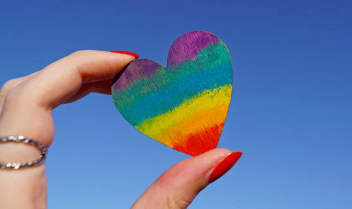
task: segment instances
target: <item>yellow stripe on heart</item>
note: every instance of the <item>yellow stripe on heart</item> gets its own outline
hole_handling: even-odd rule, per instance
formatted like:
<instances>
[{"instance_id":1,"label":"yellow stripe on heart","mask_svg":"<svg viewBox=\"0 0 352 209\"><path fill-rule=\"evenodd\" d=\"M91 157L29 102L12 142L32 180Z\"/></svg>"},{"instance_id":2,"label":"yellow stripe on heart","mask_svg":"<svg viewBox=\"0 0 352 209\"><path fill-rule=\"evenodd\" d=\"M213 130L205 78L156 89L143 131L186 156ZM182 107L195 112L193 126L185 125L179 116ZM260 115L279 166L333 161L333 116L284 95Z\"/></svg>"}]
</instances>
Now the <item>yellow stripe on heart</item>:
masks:
<instances>
[{"instance_id":1,"label":"yellow stripe on heart","mask_svg":"<svg viewBox=\"0 0 352 209\"><path fill-rule=\"evenodd\" d=\"M212 89L203 91L192 98L182 103L177 107L170 111L158 116L146 120L139 125L134 127L150 137L168 146L173 147L184 142L189 134L202 132L206 129L222 123L225 121L229 105L231 98L232 84L227 85Z\"/></svg>"}]
</instances>

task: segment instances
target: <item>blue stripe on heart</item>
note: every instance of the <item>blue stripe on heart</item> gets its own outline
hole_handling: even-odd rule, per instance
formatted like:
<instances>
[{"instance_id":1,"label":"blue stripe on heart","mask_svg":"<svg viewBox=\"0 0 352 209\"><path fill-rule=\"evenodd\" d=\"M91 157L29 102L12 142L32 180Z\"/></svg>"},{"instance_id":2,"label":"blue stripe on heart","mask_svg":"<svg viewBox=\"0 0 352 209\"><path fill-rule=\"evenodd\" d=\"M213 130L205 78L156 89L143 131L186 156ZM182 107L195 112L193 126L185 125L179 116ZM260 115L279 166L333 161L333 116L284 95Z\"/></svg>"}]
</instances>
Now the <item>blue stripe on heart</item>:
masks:
<instances>
[{"instance_id":1,"label":"blue stripe on heart","mask_svg":"<svg viewBox=\"0 0 352 209\"><path fill-rule=\"evenodd\" d=\"M134 126L138 125L145 120L151 118L169 111L176 107L184 101L192 97L198 93L203 91L207 89L211 89L228 84L232 84L232 77L228 76L232 74L232 67L231 63L225 63L225 64L209 69L201 69L195 73L191 75L184 78L176 83L170 83L164 86L158 90L148 94L140 100L134 102L130 105L123 107L119 106L119 111L123 112L124 115L128 116L130 123ZM161 104L159 97L163 97L163 101ZM196 82L197 86L192 85Z\"/></svg>"}]
</instances>

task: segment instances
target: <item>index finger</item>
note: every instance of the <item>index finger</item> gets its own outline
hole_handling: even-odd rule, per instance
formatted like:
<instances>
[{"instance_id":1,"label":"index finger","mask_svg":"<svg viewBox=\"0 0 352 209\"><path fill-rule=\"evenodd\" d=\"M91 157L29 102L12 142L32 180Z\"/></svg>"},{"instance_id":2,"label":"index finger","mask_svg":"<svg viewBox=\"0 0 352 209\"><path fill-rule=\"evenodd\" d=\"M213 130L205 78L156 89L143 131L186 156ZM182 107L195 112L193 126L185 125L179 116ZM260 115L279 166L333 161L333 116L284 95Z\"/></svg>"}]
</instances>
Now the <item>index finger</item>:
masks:
<instances>
[{"instance_id":1,"label":"index finger","mask_svg":"<svg viewBox=\"0 0 352 209\"><path fill-rule=\"evenodd\" d=\"M16 94L21 94L22 99L28 99L44 108L52 108L60 104L65 100L76 93L83 83L94 82L111 79L127 65L127 64L137 57L132 54L128 54L114 53L103 51L86 50L76 52L53 63L48 66L20 86L16 92Z\"/></svg>"}]
</instances>

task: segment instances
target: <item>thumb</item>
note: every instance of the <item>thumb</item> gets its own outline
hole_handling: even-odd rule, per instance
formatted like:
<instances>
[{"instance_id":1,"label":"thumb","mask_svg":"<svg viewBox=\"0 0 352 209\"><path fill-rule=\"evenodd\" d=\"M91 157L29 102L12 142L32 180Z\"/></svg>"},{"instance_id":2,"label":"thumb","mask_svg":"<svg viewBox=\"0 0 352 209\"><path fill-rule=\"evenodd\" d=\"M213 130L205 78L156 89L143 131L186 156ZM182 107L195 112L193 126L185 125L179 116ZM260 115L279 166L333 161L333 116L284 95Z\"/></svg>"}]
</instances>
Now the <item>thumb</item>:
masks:
<instances>
[{"instance_id":1,"label":"thumb","mask_svg":"<svg viewBox=\"0 0 352 209\"><path fill-rule=\"evenodd\" d=\"M209 184L219 178L229 170L231 169L234 164L238 161L242 154L241 152L232 152L226 149L214 149L196 157L184 160L170 168L155 181L142 195L135 203L132 207L132 209L147 208L151 208L156 209L160 208L179 209L183 209L187 208L200 191L204 189Z\"/></svg>"}]
</instances>

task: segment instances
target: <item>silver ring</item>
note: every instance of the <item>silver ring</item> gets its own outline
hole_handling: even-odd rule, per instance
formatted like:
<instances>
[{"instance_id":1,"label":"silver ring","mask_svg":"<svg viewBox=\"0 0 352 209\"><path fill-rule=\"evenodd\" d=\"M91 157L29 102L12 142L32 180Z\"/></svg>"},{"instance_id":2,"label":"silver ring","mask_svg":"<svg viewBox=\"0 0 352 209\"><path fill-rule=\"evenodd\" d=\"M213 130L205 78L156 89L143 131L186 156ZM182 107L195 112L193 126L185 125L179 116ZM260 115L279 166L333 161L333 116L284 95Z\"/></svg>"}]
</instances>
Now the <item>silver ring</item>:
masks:
<instances>
[{"instance_id":1,"label":"silver ring","mask_svg":"<svg viewBox=\"0 0 352 209\"><path fill-rule=\"evenodd\" d=\"M30 139L26 138L22 136L17 137L13 136L9 136L7 137L0 137L0 144L3 143L9 142L18 143L22 143L34 146L40 150L41 152L39 159L25 163L1 163L0 161L0 169L19 169L23 168L36 166L45 163L48 150L46 146L43 144Z\"/></svg>"}]
</instances>

